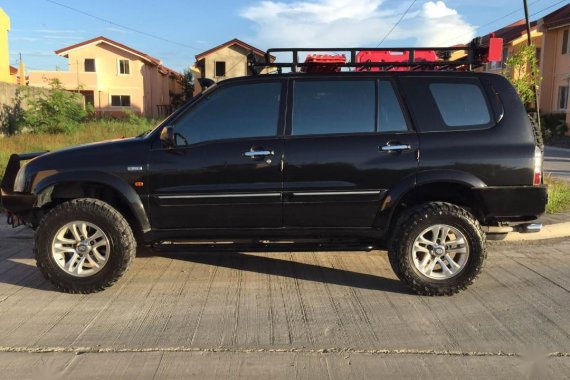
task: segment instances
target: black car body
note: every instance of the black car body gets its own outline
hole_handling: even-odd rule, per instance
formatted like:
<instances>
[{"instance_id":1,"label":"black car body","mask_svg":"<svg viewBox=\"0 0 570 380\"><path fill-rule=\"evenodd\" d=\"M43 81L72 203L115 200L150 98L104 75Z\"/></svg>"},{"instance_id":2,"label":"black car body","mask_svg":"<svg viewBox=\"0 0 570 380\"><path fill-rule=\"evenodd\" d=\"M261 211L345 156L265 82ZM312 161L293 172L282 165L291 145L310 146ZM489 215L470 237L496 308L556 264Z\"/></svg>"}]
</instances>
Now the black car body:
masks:
<instances>
[{"instance_id":1,"label":"black car body","mask_svg":"<svg viewBox=\"0 0 570 380\"><path fill-rule=\"evenodd\" d=\"M532 221L544 212L547 199L546 187L542 183L542 159L529 119L513 87L503 76L469 72L345 72L322 74L296 73L225 80L197 97L145 136L81 146L39 155L20 168L20 160L32 157L13 155L2 183L2 202L14 221L37 227L53 207L74 199L99 199L118 211L126 220L141 244L151 245L165 241L212 240L297 240L310 239L355 241L386 245L397 231L397 219L409 209L422 204L441 202L465 209L488 234L509 232L511 223Z\"/></svg>"}]
</instances>

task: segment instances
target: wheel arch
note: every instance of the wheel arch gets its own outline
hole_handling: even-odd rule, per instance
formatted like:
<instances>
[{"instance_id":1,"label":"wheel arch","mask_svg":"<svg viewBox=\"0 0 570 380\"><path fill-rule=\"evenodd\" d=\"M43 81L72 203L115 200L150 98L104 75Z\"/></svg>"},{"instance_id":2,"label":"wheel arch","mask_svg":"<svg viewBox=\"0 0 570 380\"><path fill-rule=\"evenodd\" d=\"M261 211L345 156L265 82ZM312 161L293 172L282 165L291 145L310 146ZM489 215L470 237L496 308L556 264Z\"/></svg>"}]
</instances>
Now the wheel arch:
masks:
<instances>
[{"instance_id":1,"label":"wheel arch","mask_svg":"<svg viewBox=\"0 0 570 380\"><path fill-rule=\"evenodd\" d=\"M108 173L95 171L82 171L80 172L68 172L58 173L42 179L36 183L32 190L38 197L36 207L41 208L49 204L57 199L74 199L84 197L90 197L106 201L116 207L125 217L131 224L133 228L144 233L150 231L150 223L141 198L131 186L121 179ZM111 200L115 200L115 205Z\"/></svg>"},{"instance_id":2,"label":"wheel arch","mask_svg":"<svg viewBox=\"0 0 570 380\"><path fill-rule=\"evenodd\" d=\"M481 223L484 218L485 212L483 208L483 203L478 200L478 195L472 189L487 187L484 181L470 173L454 170L431 170L417 173L413 181L411 177L406 178L388 192L384 198L375 221L375 227L387 234L399 214L408 207L426 202L439 201L452 203L468 208Z\"/></svg>"}]
</instances>

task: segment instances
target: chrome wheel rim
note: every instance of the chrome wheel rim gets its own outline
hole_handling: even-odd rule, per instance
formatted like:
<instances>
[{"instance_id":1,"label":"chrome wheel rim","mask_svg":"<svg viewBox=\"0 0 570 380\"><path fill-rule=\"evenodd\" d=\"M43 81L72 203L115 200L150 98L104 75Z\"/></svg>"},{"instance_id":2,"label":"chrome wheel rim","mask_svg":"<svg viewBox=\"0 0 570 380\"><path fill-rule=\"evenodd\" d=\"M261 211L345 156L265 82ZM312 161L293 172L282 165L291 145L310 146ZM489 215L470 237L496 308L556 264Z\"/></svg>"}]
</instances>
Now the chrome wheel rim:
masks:
<instances>
[{"instance_id":1,"label":"chrome wheel rim","mask_svg":"<svg viewBox=\"0 0 570 380\"><path fill-rule=\"evenodd\" d=\"M469 246L463 233L457 229L451 226L443 224L437 224L423 230L417 237L414 242L412 250L413 262L416 269L422 274L430 279L439 280L445 280L456 276L463 270L467 263L469 255Z\"/></svg>"},{"instance_id":2,"label":"chrome wheel rim","mask_svg":"<svg viewBox=\"0 0 570 380\"><path fill-rule=\"evenodd\" d=\"M62 226L57 232L52 242L51 252L53 258L59 267L68 274L77 277L88 277L97 273L105 266L108 261L110 253L110 243L108 238L102 229L91 223L83 221L72 221Z\"/></svg>"}]
</instances>

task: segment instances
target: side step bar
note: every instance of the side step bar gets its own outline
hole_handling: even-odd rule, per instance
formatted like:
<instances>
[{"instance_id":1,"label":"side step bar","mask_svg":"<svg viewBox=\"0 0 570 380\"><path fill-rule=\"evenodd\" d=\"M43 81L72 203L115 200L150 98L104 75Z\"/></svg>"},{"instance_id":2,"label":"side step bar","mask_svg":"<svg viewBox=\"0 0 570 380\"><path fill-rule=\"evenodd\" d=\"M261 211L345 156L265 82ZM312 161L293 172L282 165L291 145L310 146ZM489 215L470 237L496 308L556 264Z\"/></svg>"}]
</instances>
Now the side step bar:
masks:
<instances>
[{"instance_id":1,"label":"side step bar","mask_svg":"<svg viewBox=\"0 0 570 380\"><path fill-rule=\"evenodd\" d=\"M535 233L540 232L543 226L541 223L525 223L512 226L482 226L483 231L488 234L500 234L512 232L527 233Z\"/></svg>"}]
</instances>

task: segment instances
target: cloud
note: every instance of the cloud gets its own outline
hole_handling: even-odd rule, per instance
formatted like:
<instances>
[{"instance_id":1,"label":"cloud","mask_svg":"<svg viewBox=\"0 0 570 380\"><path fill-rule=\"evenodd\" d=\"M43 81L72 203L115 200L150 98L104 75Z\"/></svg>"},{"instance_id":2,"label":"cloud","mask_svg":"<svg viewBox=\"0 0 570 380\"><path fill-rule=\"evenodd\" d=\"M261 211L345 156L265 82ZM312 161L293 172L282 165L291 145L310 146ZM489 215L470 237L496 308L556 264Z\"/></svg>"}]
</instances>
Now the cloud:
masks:
<instances>
[{"instance_id":1,"label":"cloud","mask_svg":"<svg viewBox=\"0 0 570 380\"><path fill-rule=\"evenodd\" d=\"M376 46L397 21L410 3L407 1L396 6L388 6L384 0L326 0L298 1L290 3L269 0L259 2L243 10L240 15L253 23L255 35L250 37L255 44L264 47L283 46L287 47L340 46ZM444 1L429 1L420 6L414 6L401 23L385 41L414 40L417 46L431 45L437 42L445 46L468 41L474 37L475 28L464 20L456 10L448 7Z\"/></svg>"}]
</instances>

